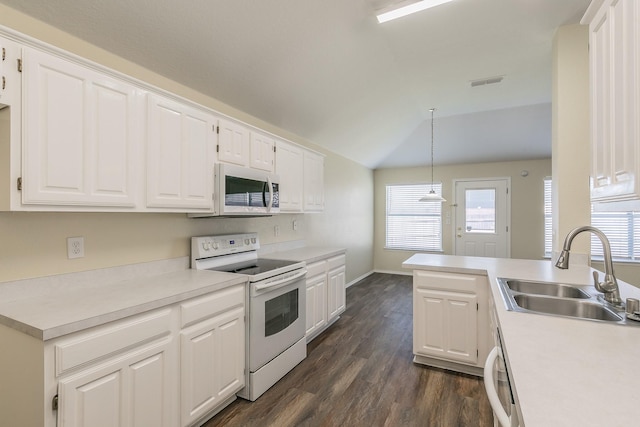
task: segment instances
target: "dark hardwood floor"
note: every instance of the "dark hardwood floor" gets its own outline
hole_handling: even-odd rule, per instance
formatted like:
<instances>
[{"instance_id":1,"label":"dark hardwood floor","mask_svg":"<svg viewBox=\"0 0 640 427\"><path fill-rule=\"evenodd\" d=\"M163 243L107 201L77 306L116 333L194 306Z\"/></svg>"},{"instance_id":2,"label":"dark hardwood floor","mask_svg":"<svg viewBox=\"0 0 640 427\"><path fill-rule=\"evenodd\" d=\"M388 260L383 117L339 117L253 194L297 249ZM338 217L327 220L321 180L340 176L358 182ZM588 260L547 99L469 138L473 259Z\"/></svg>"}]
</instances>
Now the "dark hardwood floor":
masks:
<instances>
[{"instance_id":1,"label":"dark hardwood floor","mask_svg":"<svg viewBox=\"0 0 640 427\"><path fill-rule=\"evenodd\" d=\"M328 426L435 426L493 426L492 413L480 378L414 364L412 358L412 276L374 274L347 289L347 308L341 319L308 345L306 359L253 403L239 399L206 423L205 427L228 426Z\"/></svg>"}]
</instances>

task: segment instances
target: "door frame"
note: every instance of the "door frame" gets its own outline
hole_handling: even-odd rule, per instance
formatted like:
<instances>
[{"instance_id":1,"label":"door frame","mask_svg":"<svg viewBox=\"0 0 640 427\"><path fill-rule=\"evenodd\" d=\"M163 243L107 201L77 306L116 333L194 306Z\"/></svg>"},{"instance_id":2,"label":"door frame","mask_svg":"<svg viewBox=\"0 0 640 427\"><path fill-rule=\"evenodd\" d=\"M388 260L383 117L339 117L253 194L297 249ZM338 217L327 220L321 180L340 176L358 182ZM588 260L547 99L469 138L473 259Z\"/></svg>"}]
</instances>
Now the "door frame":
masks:
<instances>
[{"instance_id":1,"label":"door frame","mask_svg":"<svg viewBox=\"0 0 640 427\"><path fill-rule=\"evenodd\" d=\"M453 219L451 223L452 241L453 254L455 255L457 242L456 233L458 214L457 210L458 206L456 202L458 197L457 193L458 189L457 184L460 182L471 182L494 181L505 181L507 190L506 209L505 215L507 227L506 252L507 258L511 258L511 232L512 228L511 221L511 176L504 176L502 177L470 178L459 178L453 179L453 202L451 206L454 208Z\"/></svg>"}]
</instances>

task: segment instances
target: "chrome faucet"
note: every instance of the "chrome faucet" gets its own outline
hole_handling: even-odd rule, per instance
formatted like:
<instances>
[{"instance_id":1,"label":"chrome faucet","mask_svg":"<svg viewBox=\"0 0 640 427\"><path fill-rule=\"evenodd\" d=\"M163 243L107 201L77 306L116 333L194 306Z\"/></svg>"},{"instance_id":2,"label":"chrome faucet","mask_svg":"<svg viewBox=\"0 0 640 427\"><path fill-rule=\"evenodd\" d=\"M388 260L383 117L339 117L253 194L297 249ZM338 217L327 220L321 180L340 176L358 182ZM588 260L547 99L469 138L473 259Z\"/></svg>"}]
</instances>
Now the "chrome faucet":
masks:
<instances>
[{"instance_id":1,"label":"chrome faucet","mask_svg":"<svg viewBox=\"0 0 640 427\"><path fill-rule=\"evenodd\" d=\"M597 228L590 226L583 226L574 229L568 233L565 239L562 251L555 265L557 267L563 269L568 269L569 265L569 253L573 239L579 234L585 231L588 231L596 235L600 240L603 248L604 258L604 281L600 282L598 276L598 272L593 271L594 285L596 289L604 294L604 300L616 306L622 307L623 303L619 291L617 281L614 275L612 258L610 244L605 234Z\"/></svg>"}]
</instances>

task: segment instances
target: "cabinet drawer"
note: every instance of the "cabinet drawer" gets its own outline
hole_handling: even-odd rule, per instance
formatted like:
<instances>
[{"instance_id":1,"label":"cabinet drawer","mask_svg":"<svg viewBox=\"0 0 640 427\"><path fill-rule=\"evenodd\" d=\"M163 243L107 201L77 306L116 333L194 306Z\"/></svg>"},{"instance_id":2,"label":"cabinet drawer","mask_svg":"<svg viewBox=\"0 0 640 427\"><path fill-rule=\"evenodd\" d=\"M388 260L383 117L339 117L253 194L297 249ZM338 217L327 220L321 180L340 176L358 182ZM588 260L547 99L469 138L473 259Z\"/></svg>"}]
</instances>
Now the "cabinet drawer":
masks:
<instances>
[{"instance_id":1,"label":"cabinet drawer","mask_svg":"<svg viewBox=\"0 0 640 427\"><path fill-rule=\"evenodd\" d=\"M327 270L326 263L328 263L324 260L321 261L309 264L307 264L307 278L310 278L315 276L318 275L326 273L326 268Z\"/></svg>"},{"instance_id":2,"label":"cabinet drawer","mask_svg":"<svg viewBox=\"0 0 640 427\"><path fill-rule=\"evenodd\" d=\"M150 314L137 316L115 325L96 328L90 332L75 334L67 339L63 339L55 345L55 363L56 377L74 368L134 347L140 344L170 333L171 329L171 309L164 309Z\"/></svg>"},{"instance_id":3,"label":"cabinet drawer","mask_svg":"<svg viewBox=\"0 0 640 427\"><path fill-rule=\"evenodd\" d=\"M226 311L237 306L243 306L245 301L245 284L240 284L203 296L192 299L185 302L180 305L180 327L183 328L202 320L214 316L223 311Z\"/></svg>"},{"instance_id":4,"label":"cabinet drawer","mask_svg":"<svg viewBox=\"0 0 640 427\"><path fill-rule=\"evenodd\" d=\"M345 254L330 258L327 261L327 270L331 270L344 265L346 264L346 257Z\"/></svg>"}]
</instances>

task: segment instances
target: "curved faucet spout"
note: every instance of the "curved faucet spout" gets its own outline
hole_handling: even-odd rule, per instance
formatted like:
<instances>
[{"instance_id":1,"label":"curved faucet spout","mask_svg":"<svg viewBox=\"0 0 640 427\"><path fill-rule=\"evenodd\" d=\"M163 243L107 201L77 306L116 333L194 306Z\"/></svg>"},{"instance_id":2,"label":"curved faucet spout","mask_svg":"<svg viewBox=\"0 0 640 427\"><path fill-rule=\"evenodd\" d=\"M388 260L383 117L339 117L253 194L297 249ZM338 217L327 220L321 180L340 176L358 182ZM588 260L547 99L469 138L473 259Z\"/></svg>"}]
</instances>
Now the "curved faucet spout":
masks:
<instances>
[{"instance_id":1,"label":"curved faucet spout","mask_svg":"<svg viewBox=\"0 0 640 427\"><path fill-rule=\"evenodd\" d=\"M574 229L568 233L564 241L563 249L556 262L555 266L562 269L569 269L569 256L572 242L575 237L579 234L586 231L590 232L596 235L601 242L603 248L605 277L603 282L599 282L597 274L594 271L594 286L600 292L604 293L604 299L609 302L618 306L622 306L622 300L620 297L618 285L614 273L610 244L605 234L600 230L591 226L583 226Z\"/></svg>"}]
</instances>

